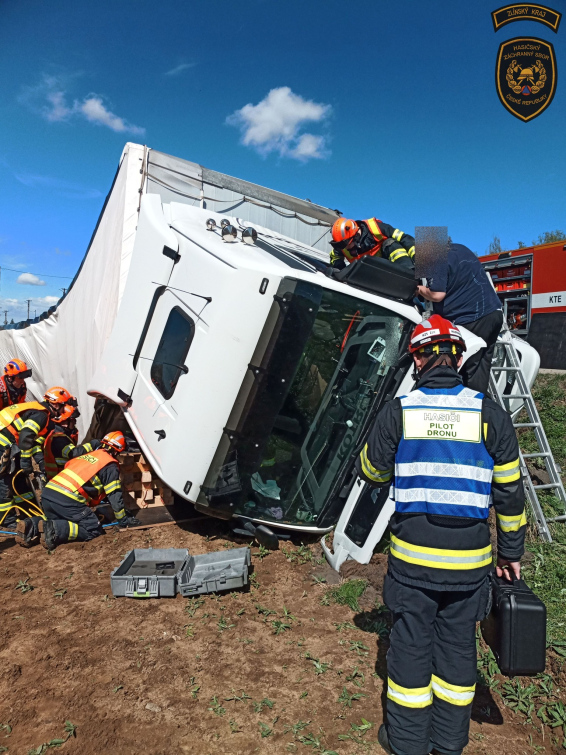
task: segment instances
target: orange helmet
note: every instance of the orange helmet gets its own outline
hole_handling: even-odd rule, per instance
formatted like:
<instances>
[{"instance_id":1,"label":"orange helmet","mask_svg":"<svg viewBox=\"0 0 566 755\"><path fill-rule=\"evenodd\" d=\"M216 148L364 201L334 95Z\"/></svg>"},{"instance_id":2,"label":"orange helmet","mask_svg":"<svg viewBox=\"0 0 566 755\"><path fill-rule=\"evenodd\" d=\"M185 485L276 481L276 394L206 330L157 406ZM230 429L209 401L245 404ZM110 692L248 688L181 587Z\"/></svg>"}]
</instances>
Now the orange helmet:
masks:
<instances>
[{"instance_id":1,"label":"orange helmet","mask_svg":"<svg viewBox=\"0 0 566 755\"><path fill-rule=\"evenodd\" d=\"M27 365L24 361L18 359L14 359L7 363L4 369L4 375L11 377L19 377L25 379L32 376L32 371Z\"/></svg>"},{"instance_id":2,"label":"orange helmet","mask_svg":"<svg viewBox=\"0 0 566 755\"><path fill-rule=\"evenodd\" d=\"M57 417L52 418L53 423L61 424L71 419L76 418L81 415L76 405L65 404L62 409L60 413Z\"/></svg>"},{"instance_id":3,"label":"orange helmet","mask_svg":"<svg viewBox=\"0 0 566 755\"><path fill-rule=\"evenodd\" d=\"M347 242L355 236L359 229L359 227L355 220L344 218L339 218L334 223L332 227L332 238L335 243Z\"/></svg>"},{"instance_id":4,"label":"orange helmet","mask_svg":"<svg viewBox=\"0 0 566 755\"><path fill-rule=\"evenodd\" d=\"M126 443L125 438L122 432L118 431L114 431L106 434L103 438L100 445L106 446L111 450L119 453L123 452L126 448Z\"/></svg>"},{"instance_id":5,"label":"orange helmet","mask_svg":"<svg viewBox=\"0 0 566 755\"><path fill-rule=\"evenodd\" d=\"M449 320L437 314L433 314L431 317L418 324L413 331L408 349L410 353L414 353L423 349L426 351L431 351L431 346L442 342L446 342L453 345L447 350L451 353L466 351L466 344L459 328Z\"/></svg>"},{"instance_id":6,"label":"orange helmet","mask_svg":"<svg viewBox=\"0 0 566 755\"><path fill-rule=\"evenodd\" d=\"M64 388L60 386L54 386L47 391L44 396L44 400L52 404L62 405L66 404L71 400L72 402L73 398L72 395Z\"/></svg>"}]
</instances>

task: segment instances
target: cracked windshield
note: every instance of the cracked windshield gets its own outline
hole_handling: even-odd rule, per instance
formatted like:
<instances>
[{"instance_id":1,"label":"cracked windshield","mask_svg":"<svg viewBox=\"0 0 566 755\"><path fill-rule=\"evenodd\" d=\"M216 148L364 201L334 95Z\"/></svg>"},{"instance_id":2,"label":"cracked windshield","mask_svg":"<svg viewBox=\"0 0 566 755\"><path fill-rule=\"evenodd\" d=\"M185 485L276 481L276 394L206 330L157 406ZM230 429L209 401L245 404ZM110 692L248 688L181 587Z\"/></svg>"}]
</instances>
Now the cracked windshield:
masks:
<instances>
[{"instance_id":1,"label":"cracked windshield","mask_svg":"<svg viewBox=\"0 0 566 755\"><path fill-rule=\"evenodd\" d=\"M277 320L272 332L240 422L236 440L224 462L224 470L229 466L233 484L230 498L239 514L273 521L318 526L328 494L345 460L349 458L368 412L375 403L383 379L397 359L400 339L405 319L372 303L303 282L294 282L294 290L276 297L274 316Z\"/></svg>"}]
</instances>

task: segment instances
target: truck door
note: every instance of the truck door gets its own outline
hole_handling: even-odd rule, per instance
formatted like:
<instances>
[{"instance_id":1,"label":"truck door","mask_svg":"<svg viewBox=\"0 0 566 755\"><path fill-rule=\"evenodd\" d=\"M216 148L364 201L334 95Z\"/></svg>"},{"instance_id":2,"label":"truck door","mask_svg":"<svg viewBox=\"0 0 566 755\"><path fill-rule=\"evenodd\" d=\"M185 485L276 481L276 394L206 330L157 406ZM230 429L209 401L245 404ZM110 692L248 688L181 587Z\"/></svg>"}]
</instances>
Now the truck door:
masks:
<instances>
[{"instance_id":1,"label":"truck door","mask_svg":"<svg viewBox=\"0 0 566 755\"><path fill-rule=\"evenodd\" d=\"M128 412L136 427L138 439L144 453L157 472L161 470L163 456L171 450L173 424L182 419L181 405L190 388L189 368L186 363L190 349L195 337L199 317L182 298L166 286L161 286L156 292L134 358L134 365L137 375Z\"/></svg>"}]
</instances>

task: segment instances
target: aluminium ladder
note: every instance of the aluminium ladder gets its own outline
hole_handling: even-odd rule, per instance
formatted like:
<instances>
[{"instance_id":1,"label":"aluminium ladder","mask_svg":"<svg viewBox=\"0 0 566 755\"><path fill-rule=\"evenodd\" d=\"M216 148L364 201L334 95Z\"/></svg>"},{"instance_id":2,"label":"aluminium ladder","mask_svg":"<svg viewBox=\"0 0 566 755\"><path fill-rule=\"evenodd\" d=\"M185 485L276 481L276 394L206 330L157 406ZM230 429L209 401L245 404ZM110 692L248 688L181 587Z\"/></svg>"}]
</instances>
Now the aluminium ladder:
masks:
<instances>
[{"instance_id":1,"label":"aluminium ladder","mask_svg":"<svg viewBox=\"0 0 566 755\"><path fill-rule=\"evenodd\" d=\"M510 402L516 399L522 399L524 408L528 416L528 422L513 422L514 428L529 428L533 430L539 451L534 453L524 453L519 449L520 466L527 499L531 507L541 539L546 542L552 542L552 538L539 500L537 490L554 490L557 498L563 502L565 514L548 520L549 521L566 521L566 493L560 475L560 470L555 461L551 450L533 397L524 375L511 333L505 323L501 335L496 344L503 349L504 357L502 364L497 366L492 365L490 377L490 392L499 405L511 414ZM543 458L550 481L548 484L534 484L532 480L525 460L531 458ZM509 373L514 376L519 392L506 394L499 390L498 383L501 373Z\"/></svg>"}]
</instances>

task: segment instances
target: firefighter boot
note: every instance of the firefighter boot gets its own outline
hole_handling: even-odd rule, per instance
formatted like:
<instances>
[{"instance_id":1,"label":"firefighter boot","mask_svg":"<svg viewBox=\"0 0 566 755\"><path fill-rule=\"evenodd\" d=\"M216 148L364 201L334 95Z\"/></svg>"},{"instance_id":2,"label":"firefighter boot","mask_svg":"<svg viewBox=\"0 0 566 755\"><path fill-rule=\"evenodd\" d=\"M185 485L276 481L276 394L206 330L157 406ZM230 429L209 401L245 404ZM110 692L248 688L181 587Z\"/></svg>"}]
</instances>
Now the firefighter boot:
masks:
<instances>
[{"instance_id":1,"label":"firefighter boot","mask_svg":"<svg viewBox=\"0 0 566 755\"><path fill-rule=\"evenodd\" d=\"M47 550L52 552L58 545L54 522L47 520L41 520L38 525L38 527L40 534L40 539L41 545Z\"/></svg>"},{"instance_id":2,"label":"firefighter boot","mask_svg":"<svg viewBox=\"0 0 566 755\"><path fill-rule=\"evenodd\" d=\"M37 524L32 518L25 518L27 519L18 521L16 528L17 542L21 547L28 548L39 543L39 532Z\"/></svg>"}]
</instances>

